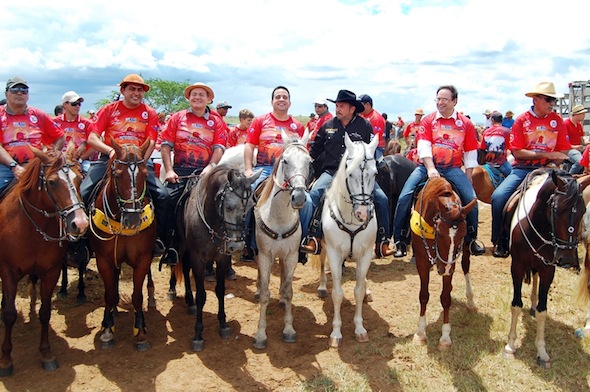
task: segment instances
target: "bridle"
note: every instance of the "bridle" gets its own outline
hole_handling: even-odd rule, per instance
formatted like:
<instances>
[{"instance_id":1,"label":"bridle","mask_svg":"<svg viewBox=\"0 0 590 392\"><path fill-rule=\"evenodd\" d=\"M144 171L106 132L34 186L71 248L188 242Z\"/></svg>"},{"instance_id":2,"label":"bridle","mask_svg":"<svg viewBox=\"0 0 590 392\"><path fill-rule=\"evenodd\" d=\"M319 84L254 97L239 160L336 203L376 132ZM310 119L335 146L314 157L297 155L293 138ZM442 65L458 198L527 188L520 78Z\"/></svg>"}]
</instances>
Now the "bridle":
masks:
<instances>
[{"instance_id":1,"label":"bridle","mask_svg":"<svg viewBox=\"0 0 590 392\"><path fill-rule=\"evenodd\" d=\"M45 241L53 241L60 242L66 240L77 240L78 236L71 235L66 229L67 225L66 220L69 215L78 209L86 207L80 199L65 208L60 208L54 198L48 186L48 182L45 172L47 168L53 166L53 164L42 164L39 176L39 182L38 191L44 190L52 204L55 208L55 212L49 212L43 209L38 208L26 199L19 195L19 202L23 211L38 233L42 236ZM48 235L34 220L25 207L25 205L46 218L60 217L59 236L55 237ZM69 175L71 168L76 166L76 164L67 162L63 154L61 158L62 162L59 171L63 172L68 188L69 194L78 196L78 192Z\"/></svg>"},{"instance_id":2,"label":"bridle","mask_svg":"<svg viewBox=\"0 0 590 392\"><path fill-rule=\"evenodd\" d=\"M567 196L571 192L568 199L575 200L581 197L579 185L574 179L566 181L567 189L561 192L557 186L547 201L550 211L550 216L551 238L547 239L542 235L532 222L530 215L530 211L526 211L526 205L523 203L526 218L528 225L536 236L541 240L542 245L537 247L533 245L531 240L527 234L519 215L520 209L517 207L517 218L519 227L524 238L534 255L546 265L551 266L558 266L558 251L569 251L577 249L578 239L576 232L576 218L578 210L575 203L571 206L567 229L568 235L567 239L558 238L556 234L556 216L565 214L558 210L557 196ZM540 252L546 246L550 246L553 251L553 256L552 260L545 258ZM522 188L523 194L530 176L527 175Z\"/></svg>"},{"instance_id":3,"label":"bridle","mask_svg":"<svg viewBox=\"0 0 590 392\"><path fill-rule=\"evenodd\" d=\"M217 193L214 199L215 210L222 223L220 232L216 231L207 221L205 214L205 207L203 203L204 197L200 197L205 192L203 181L197 182L199 197L196 197L197 209L200 219L206 227L211 237L212 242L219 242L218 253L227 255L231 253L228 249L229 242L239 242L244 241L245 221L245 214L248 202L252 195L252 189L248 186L244 187L240 195L239 189L235 189L227 180L222 191ZM233 193L241 200L244 213L238 221L232 222L226 220L225 213L225 205L226 199L229 193ZM228 234L233 233L233 235Z\"/></svg>"}]
</instances>

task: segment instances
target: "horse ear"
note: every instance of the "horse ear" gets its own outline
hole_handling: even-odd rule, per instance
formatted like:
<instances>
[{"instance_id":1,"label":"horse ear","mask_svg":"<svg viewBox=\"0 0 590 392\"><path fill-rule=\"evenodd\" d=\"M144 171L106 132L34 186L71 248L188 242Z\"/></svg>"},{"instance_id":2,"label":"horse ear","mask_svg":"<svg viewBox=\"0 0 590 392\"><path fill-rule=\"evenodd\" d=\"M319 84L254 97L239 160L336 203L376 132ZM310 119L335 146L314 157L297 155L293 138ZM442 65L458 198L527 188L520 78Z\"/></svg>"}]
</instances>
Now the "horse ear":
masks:
<instances>
[{"instance_id":1,"label":"horse ear","mask_svg":"<svg viewBox=\"0 0 590 392\"><path fill-rule=\"evenodd\" d=\"M282 137L283 145L286 145L289 140L289 138L287 134L284 129L281 129L281 133Z\"/></svg>"},{"instance_id":2,"label":"horse ear","mask_svg":"<svg viewBox=\"0 0 590 392\"><path fill-rule=\"evenodd\" d=\"M43 151L32 146L29 146L29 147L35 156L39 158L44 164L48 164L50 160L50 157L44 152Z\"/></svg>"},{"instance_id":3,"label":"horse ear","mask_svg":"<svg viewBox=\"0 0 590 392\"><path fill-rule=\"evenodd\" d=\"M144 157L146 152L150 145L151 141L149 138L146 138L146 139L142 145L140 147L140 152L142 157Z\"/></svg>"},{"instance_id":4,"label":"horse ear","mask_svg":"<svg viewBox=\"0 0 590 392\"><path fill-rule=\"evenodd\" d=\"M311 134L309 130L309 128L305 128L304 134L303 135L301 139L301 143L305 145L307 145L308 142Z\"/></svg>"},{"instance_id":5,"label":"horse ear","mask_svg":"<svg viewBox=\"0 0 590 392\"><path fill-rule=\"evenodd\" d=\"M122 151L121 147L111 135L110 141L111 139L111 145L115 150L116 155L119 156L121 155L121 151Z\"/></svg>"},{"instance_id":6,"label":"horse ear","mask_svg":"<svg viewBox=\"0 0 590 392\"><path fill-rule=\"evenodd\" d=\"M251 185L259 178L263 171L263 169L261 168L253 172L253 174L249 177L247 177L248 183Z\"/></svg>"},{"instance_id":7,"label":"horse ear","mask_svg":"<svg viewBox=\"0 0 590 392\"><path fill-rule=\"evenodd\" d=\"M372 138L369 144L369 147L372 154L374 154L375 151L379 143L379 136L375 134Z\"/></svg>"},{"instance_id":8,"label":"horse ear","mask_svg":"<svg viewBox=\"0 0 590 392\"><path fill-rule=\"evenodd\" d=\"M466 216L477 204L477 198L474 198L473 200L466 205L461 208L461 212L462 216Z\"/></svg>"},{"instance_id":9,"label":"horse ear","mask_svg":"<svg viewBox=\"0 0 590 392\"><path fill-rule=\"evenodd\" d=\"M348 134L348 133L345 132L345 138L344 136L345 145L347 150L352 150L353 148L353 143Z\"/></svg>"}]
</instances>

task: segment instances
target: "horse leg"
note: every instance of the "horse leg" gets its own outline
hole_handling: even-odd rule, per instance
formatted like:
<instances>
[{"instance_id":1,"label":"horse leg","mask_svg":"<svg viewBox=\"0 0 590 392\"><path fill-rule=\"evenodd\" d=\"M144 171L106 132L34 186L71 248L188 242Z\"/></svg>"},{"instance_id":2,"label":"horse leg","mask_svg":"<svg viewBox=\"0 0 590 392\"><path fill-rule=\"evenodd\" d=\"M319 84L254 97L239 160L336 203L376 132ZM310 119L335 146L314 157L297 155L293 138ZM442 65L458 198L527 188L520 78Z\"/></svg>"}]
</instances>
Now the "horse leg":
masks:
<instances>
[{"instance_id":1,"label":"horse leg","mask_svg":"<svg viewBox=\"0 0 590 392\"><path fill-rule=\"evenodd\" d=\"M38 279L39 278L35 275L29 275L28 288L30 301L29 316L32 320L36 315L37 292L36 286Z\"/></svg>"},{"instance_id":2,"label":"horse leg","mask_svg":"<svg viewBox=\"0 0 590 392\"><path fill-rule=\"evenodd\" d=\"M113 347L114 341L114 316L119 299L118 292L118 278L119 270L116 270L114 266L101 258L97 258L97 266L103 281L105 306L102 324L101 334L99 338L102 349L108 349Z\"/></svg>"},{"instance_id":3,"label":"horse leg","mask_svg":"<svg viewBox=\"0 0 590 392\"><path fill-rule=\"evenodd\" d=\"M547 369L551 368L551 360L546 351L545 334L545 327L547 315L547 303L549 290L554 277L555 267L550 267L546 266L541 277L540 275L539 297L539 301L536 310L537 332L535 342L537 349L537 364L543 368Z\"/></svg>"},{"instance_id":4,"label":"horse leg","mask_svg":"<svg viewBox=\"0 0 590 392\"><path fill-rule=\"evenodd\" d=\"M147 332L143 308L143 284L147 275L149 274L149 269L151 262L151 257L147 257L146 259L139 260L133 269L133 287L132 300L135 318L133 332L136 337L135 347L137 351L146 351L150 347L147 338ZM149 283L148 285L148 292L149 290Z\"/></svg>"},{"instance_id":5,"label":"horse leg","mask_svg":"<svg viewBox=\"0 0 590 392\"><path fill-rule=\"evenodd\" d=\"M260 266L261 264L257 262L258 266L257 278L256 285L256 289L254 297L255 302L259 302L261 293L260 290L261 285Z\"/></svg>"},{"instance_id":6,"label":"horse leg","mask_svg":"<svg viewBox=\"0 0 590 392\"><path fill-rule=\"evenodd\" d=\"M516 352L515 342L517 337L517 326L518 320L522 311L523 304L521 296L522 284L524 272L514 267L517 260L513 257L511 272L513 284L513 297L511 311L511 319L510 330L508 336L508 342L504 349L504 358L513 359Z\"/></svg>"},{"instance_id":7,"label":"horse leg","mask_svg":"<svg viewBox=\"0 0 590 392\"><path fill-rule=\"evenodd\" d=\"M78 266L78 274L79 276L78 287L77 304L80 305L86 302L85 287L84 277L87 265L88 264L83 264ZM64 272L61 273L66 276L66 288L67 286L67 267L66 265ZM67 291L66 294L67 296Z\"/></svg>"},{"instance_id":8,"label":"horse leg","mask_svg":"<svg viewBox=\"0 0 590 392\"><path fill-rule=\"evenodd\" d=\"M589 300L588 306L588 310L586 314L584 331L586 335L587 334L590 335L590 302Z\"/></svg>"},{"instance_id":9,"label":"horse leg","mask_svg":"<svg viewBox=\"0 0 590 392\"><path fill-rule=\"evenodd\" d=\"M3 300L2 298L2 317L5 332L2 347L2 356L0 359L0 377L10 376L13 372L13 362L11 357L12 345L12 331L17 317L17 313L15 303L17 288L14 277L7 278L3 276L2 281Z\"/></svg>"},{"instance_id":10,"label":"horse leg","mask_svg":"<svg viewBox=\"0 0 590 392\"><path fill-rule=\"evenodd\" d=\"M293 252L294 256L289 257L282 262L281 286L280 290L281 294L281 299L283 302L285 310L283 336L283 342L292 343L296 342L296 332L293 326L292 301L293 295L293 278L295 269L297 265L297 252Z\"/></svg>"},{"instance_id":11,"label":"horse leg","mask_svg":"<svg viewBox=\"0 0 590 392\"><path fill-rule=\"evenodd\" d=\"M328 259L330 260L330 266L333 284L332 293L332 297L334 308L334 312L332 325L333 329L330 335L329 343L330 347L339 348L342 343L342 334L341 329L342 323L340 310L343 299L343 292L341 284L342 272L342 260L336 255L328 255Z\"/></svg>"},{"instance_id":12,"label":"horse leg","mask_svg":"<svg viewBox=\"0 0 590 392\"><path fill-rule=\"evenodd\" d=\"M470 274L470 258L469 247L467 243L464 243L463 247L462 262L461 262L465 280L466 286L466 307L469 311L473 312L477 312L478 310L477 306L474 301L474 296L473 292L471 279Z\"/></svg>"},{"instance_id":13,"label":"horse leg","mask_svg":"<svg viewBox=\"0 0 590 392\"><path fill-rule=\"evenodd\" d=\"M539 277L538 273L534 273L532 277L531 293L530 297L531 303L531 305L529 313L531 316L536 316L536 314L535 310L537 307L539 301L539 297L538 295L539 291L538 286L539 281Z\"/></svg>"},{"instance_id":14,"label":"horse leg","mask_svg":"<svg viewBox=\"0 0 590 392\"><path fill-rule=\"evenodd\" d=\"M327 276L325 267L326 265L326 261L325 254L319 255L320 259L320 274L319 285L317 290L317 294L319 298L326 298L328 294L327 285Z\"/></svg>"},{"instance_id":15,"label":"horse leg","mask_svg":"<svg viewBox=\"0 0 590 392\"><path fill-rule=\"evenodd\" d=\"M206 294L204 282L205 282L205 265L206 261L198 261L198 268L193 267L193 272L196 288L196 303L197 307L196 312L195 335L192 341L192 351L201 351L204 349L203 330L203 308L206 301Z\"/></svg>"},{"instance_id":16,"label":"horse leg","mask_svg":"<svg viewBox=\"0 0 590 392\"><path fill-rule=\"evenodd\" d=\"M267 344L266 325L266 313L270 297L269 283L272 264L269 256L260 251L257 259L258 267L257 287L259 307L259 319L257 332L253 344L256 349L265 349Z\"/></svg>"},{"instance_id":17,"label":"horse leg","mask_svg":"<svg viewBox=\"0 0 590 392\"><path fill-rule=\"evenodd\" d=\"M427 326L425 313L429 299L429 291L428 286L429 282L430 268L428 260L423 260L423 257L416 257L416 263L417 269L420 279L420 291L419 295L420 309L420 316L418 322L418 326L413 338L414 342L418 343L422 345L426 344L427 339L426 332L426 326Z\"/></svg>"},{"instance_id":18,"label":"horse leg","mask_svg":"<svg viewBox=\"0 0 590 392\"><path fill-rule=\"evenodd\" d=\"M219 324L219 333L222 338L227 338L231 336L231 331L228 325L227 325L225 309L225 277L231 265L231 256L224 256L220 256L221 259L217 261L216 275L217 281L215 291L218 301L218 312L217 316Z\"/></svg>"},{"instance_id":19,"label":"horse leg","mask_svg":"<svg viewBox=\"0 0 590 392\"><path fill-rule=\"evenodd\" d=\"M59 366L57 361L53 354L52 354L49 342L49 323L51 315L51 299L60 274L60 266L47 271L41 281L40 287L41 301L41 306L39 312L39 318L41 325L41 339L39 349L42 356L42 364L44 369L49 371L57 369Z\"/></svg>"},{"instance_id":20,"label":"horse leg","mask_svg":"<svg viewBox=\"0 0 590 392\"><path fill-rule=\"evenodd\" d=\"M167 298L172 301L176 299L177 297L176 286L177 282L175 270L178 268L178 264L175 266L170 267L170 271L169 288L167 295Z\"/></svg>"},{"instance_id":21,"label":"horse leg","mask_svg":"<svg viewBox=\"0 0 590 392\"><path fill-rule=\"evenodd\" d=\"M155 287L151 271L151 267L148 265L147 279L148 279L147 287L148 295L148 308L152 309L156 308Z\"/></svg>"},{"instance_id":22,"label":"horse leg","mask_svg":"<svg viewBox=\"0 0 590 392\"><path fill-rule=\"evenodd\" d=\"M371 257L363 256L357 260L356 273L356 283L354 291L355 299L355 313L354 317L355 331L355 339L359 342L363 343L369 341L368 333L363 324L362 310L364 299L366 296L367 289L366 282L366 276L370 267ZM365 255L370 255L368 251Z\"/></svg>"},{"instance_id":23,"label":"horse leg","mask_svg":"<svg viewBox=\"0 0 590 392\"><path fill-rule=\"evenodd\" d=\"M61 274L61 287L58 293L58 298L61 299L66 299L67 297L67 289L68 281L67 272L68 266L66 262L64 261L62 265Z\"/></svg>"},{"instance_id":24,"label":"horse leg","mask_svg":"<svg viewBox=\"0 0 590 392\"><path fill-rule=\"evenodd\" d=\"M195 297L192 292L191 282L190 277L190 262L187 258L185 261L184 257L182 262L183 266L183 271L182 269L183 274L185 291L185 302L187 306L187 313L190 315L195 316L197 312L196 301Z\"/></svg>"},{"instance_id":25,"label":"horse leg","mask_svg":"<svg viewBox=\"0 0 590 392\"><path fill-rule=\"evenodd\" d=\"M452 274L443 276L442 292L440 297L440 301L443 308L443 319L442 332L440 340L439 339L438 349L442 351L447 349L452 346L452 341L450 337L451 330L450 319L451 296L452 286Z\"/></svg>"}]
</instances>

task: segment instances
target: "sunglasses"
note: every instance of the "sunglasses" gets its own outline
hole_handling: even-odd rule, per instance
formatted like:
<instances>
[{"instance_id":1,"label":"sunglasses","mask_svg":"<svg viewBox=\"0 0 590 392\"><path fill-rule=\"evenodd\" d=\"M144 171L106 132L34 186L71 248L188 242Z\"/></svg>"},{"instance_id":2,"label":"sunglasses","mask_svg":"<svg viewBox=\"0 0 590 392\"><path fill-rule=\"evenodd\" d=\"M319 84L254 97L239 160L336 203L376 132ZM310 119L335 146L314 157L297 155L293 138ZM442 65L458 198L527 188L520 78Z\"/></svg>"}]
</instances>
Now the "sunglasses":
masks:
<instances>
[{"instance_id":1,"label":"sunglasses","mask_svg":"<svg viewBox=\"0 0 590 392\"><path fill-rule=\"evenodd\" d=\"M29 90L28 88L24 87L11 87L13 88L9 88L8 91L13 94L15 94L19 93L19 92L24 94L28 94Z\"/></svg>"},{"instance_id":2,"label":"sunglasses","mask_svg":"<svg viewBox=\"0 0 590 392\"><path fill-rule=\"evenodd\" d=\"M557 99L553 97L544 96L540 96L548 103L552 103L557 101Z\"/></svg>"},{"instance_id":3,"label":"sunglasses","mask_svg":"<svg viewBox=\"0 0 590 392\"><path fill-rule=\"evenodd\" d=\"M75 107L77 106L81 106L82 104L83 103L78 101L76 102L70 103L70 105Z\"/></svg>"}]
</instances>

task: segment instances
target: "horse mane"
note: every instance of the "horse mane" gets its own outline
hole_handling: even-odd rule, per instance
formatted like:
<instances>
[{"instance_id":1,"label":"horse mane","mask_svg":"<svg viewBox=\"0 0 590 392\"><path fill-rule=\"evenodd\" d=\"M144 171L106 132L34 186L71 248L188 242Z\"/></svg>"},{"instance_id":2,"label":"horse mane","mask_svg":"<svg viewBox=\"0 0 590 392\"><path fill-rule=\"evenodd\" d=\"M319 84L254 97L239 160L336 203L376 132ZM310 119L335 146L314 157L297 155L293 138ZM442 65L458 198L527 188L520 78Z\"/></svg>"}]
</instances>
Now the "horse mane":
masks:
<instances>
[{"instance_id":1,"label":"horse mane","mask_svg":"<svg viewBox=\"0 0 590 392\"><path fill-rule=\"evenodd\" d=\"M386 146L383 153L383 156L399 154L401 153L401 144L396 140L391 140L390 139Z\"/></svg>"},{"instance_id":2,"label":"horse mane","mask_svg":"<svg viewBox=\"0 0 590 392\"><path fill-rule=\"evenodd\" d=\"M16 194L22 194L27 192L34 188L39 186L39 180L41 169L44 164L40 157L36 157L27 163L26 169L22 177L16 183L13 189ZM50 150L44 153L49 159L49 167L45 175L46 177L58 170L63 165L64 155L59 151Z\"/></svg>"},{"instance_id":3,"label":"horse mane","mask_svg":"<svg viewBox=\"0 0 590 392\"><path fill-rule=\"evenodd\" d=\"M271 174L265 181L260 195L257 204L261 205L265 203L270 196L273 188L274 184L273 178L276 176L280 159L276 159L273 166L273 170Z\"/></svg>"},{"instance_id":4,"label":"horse mane","mask_svg":"<svg viewBox=\"0 0 590 392\"><path fill-rule=\"evenodd\" d=\"M353 157L351 161L347 162L348 160L349 152L350 151L346 150L343 155L336 173L333 178L332 182L326 191L326 200L331 204L339 204L339 197L335 192L329 190L333 189L346 189L346 178L354 171L359 167L364 160L364 152Z\"/></svg>"}]
</instances>

